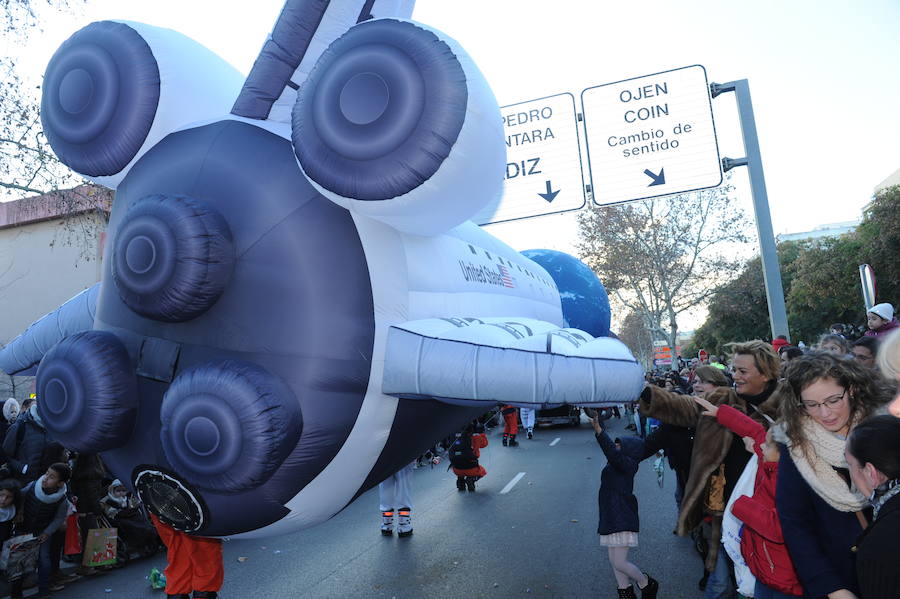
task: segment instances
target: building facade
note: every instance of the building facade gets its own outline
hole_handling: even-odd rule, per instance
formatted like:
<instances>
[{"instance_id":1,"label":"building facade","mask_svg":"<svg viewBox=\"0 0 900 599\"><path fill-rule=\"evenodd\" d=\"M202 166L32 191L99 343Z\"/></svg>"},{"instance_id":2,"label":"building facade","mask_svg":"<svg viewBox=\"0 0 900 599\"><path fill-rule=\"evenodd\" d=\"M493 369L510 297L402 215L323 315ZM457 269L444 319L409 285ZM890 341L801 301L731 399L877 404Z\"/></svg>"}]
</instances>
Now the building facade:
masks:
<instances>
[{"instance_id":1,"label":"building facade","mask_svg":"<svg viewBox=\"0 0 900 599\"><path fill-rule=\"evenodd\" d=\"M0 203L0 306L3 316L0 320L0 343L7 344L33 322L54 309L76 294L99 281L106 224L113 192L96 186L83 185L73 189L8 202ZM0 400L13 394L9 377L0 376ZM15 395L21 397L30 393L30 385L17 380Z\"/></svg>"}]
</instances>

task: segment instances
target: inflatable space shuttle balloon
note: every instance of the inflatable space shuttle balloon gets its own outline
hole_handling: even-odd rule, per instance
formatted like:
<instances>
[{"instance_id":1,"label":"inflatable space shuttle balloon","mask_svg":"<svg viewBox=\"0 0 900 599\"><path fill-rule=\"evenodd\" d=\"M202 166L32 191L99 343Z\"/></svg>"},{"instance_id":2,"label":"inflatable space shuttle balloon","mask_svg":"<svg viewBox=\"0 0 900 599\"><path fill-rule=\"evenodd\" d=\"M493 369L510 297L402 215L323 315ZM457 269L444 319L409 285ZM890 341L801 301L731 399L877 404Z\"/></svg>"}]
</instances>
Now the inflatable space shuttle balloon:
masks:
<instances>
[{"instance_id":1,"label":"inflatable space shuttle balloon","mask_svg":"<svg viewBox=\"0 0 900 599\"><path fill-rule=\"evenodd\" d=\"M325 521L443 437L500 402L538 407L563 404L602 405L635 399L642 387L641 369L623 344L608 336L608 306L605 324L577 326L563 307L578 294L563 283L583 276L544 268L467 221L501 194L506 160L500 112L490 87L456 41L411 20L411 0L288 0L247 78L177 32L129 22L103 21L84 27L58 48L46 71L42 104L43 129L60 159L74 171L116 190L100 283L31 326L0 354L0 367L13 374L37 366L38 411L48 429L66 448L100 453L113 474L133 487L153 513L181 530L208 536L258 536L284 533Z\"/></svg>"}]
</instances>

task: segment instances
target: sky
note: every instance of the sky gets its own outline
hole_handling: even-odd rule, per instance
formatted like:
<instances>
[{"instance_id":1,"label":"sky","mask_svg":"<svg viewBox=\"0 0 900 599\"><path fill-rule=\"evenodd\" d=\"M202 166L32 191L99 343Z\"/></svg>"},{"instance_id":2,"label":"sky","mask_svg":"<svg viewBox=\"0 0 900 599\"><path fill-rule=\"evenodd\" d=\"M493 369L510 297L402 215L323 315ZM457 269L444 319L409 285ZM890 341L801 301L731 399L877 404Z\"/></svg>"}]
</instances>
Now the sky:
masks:
<instances>
[{"instance_id":1,"label":"sky","mask_svg":"<svg viewBox=\"0 0 900 599\"><path fill-rule=\"evenodd\" d=\"M419 0L412 18L447 33L461 43L485 75L501 106L568 91L577 96L588 87L695 64L704 65L711 83L747 79L751 90L775 234L805 231L824 224L859 219L876 185L900 168L900 118L896 107L899 96L900 4L897 0L757 0L748 3L705 0L651 1ZM122 18L173 28L204 44L246 74L282 7L279 0L244 2L229 0L89 0L74 16L44 11L44 30L26 49L21 62L39 74L57 46L82 25L104 18ZM519 250L541 247L571 251L577 232L573 212L488 226L490 232ZM744 156L733 93L712 100L721 156ZM753 225L746 168L735 168L731 179Z\"/></svg>"}]
</instances>

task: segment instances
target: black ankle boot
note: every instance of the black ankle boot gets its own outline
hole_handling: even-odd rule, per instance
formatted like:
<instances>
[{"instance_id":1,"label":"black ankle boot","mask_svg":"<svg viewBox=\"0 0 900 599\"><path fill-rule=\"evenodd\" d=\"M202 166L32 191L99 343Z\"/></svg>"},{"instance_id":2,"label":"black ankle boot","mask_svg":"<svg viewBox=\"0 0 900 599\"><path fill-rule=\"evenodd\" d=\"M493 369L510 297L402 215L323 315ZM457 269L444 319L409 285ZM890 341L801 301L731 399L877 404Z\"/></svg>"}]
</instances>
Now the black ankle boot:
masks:
<instances>
[{"instance_id":1,"label":"black ankle boot","mask_svg":"<svg viewBox=\"0 0 900 599\"><path fill-rule=\"evenodd\" d=\"M618 599L637 599L632 586L625 588L618 588L617 591L618 595Z\"/></svg>"},{"instance_id":2,"label":"black ankle boot","mask_svg":"<svg viewBox=\"0 0 900 599\"><path fill-rule=\"evenodd\" d=\"M510 435L509 438L508 445L511 447L517 447L518 443L516 439L516 435Z\"/></svg>"},{"instance_id":3,"label":"black ankle boot","mask_svg":"<svg viewBox=\"0 0 900 599\"><path fill-rule=\"evenodd\" d=\"M459 492L460 491L466 491L466 481L465 477L461 476L457 476L456 486Z\"/></svg>"},{"instance_id":4,"label":"black ankle boot","mask_svg":"<svg viewBox=\"0 0 900 599\"><path fill-rule=\"evenodd\" d=\"M469 492L475 492L476 489L475 484L477 478L473 476L467 476L465 479L465 484Z\"/></svg>"},{"instance_id":5,"label":"black ankle boot","mask_svg":"<svg viewBox=\"0 0 900 599\"><path fill-rule=\"evenodd\" d=\"M659 583L654 579L647 574L643 573L647 576L648 581L646 585L641 589L641 595L642 599L656 599L657 594L659 589Z\"/></svg>"},{"instance_id":6,"label":"black ankle boot","mask_svg":"<svg viewBox=\"0 0 900 599\"><path fill-rule=\"evenodd\" d=\"M509 440L509 435L506 433L504 433L502 439L502 445L504 446L508 446Z\"/></svg>"},{"instance_id":7,"label":"black ankle boot","mask_svg":"<svg viewBox=\"0 0 900 599\"><path fill-rule=\"evenodd\" d=\"M196 591L196 589L193 593L193 599L217 599L217 592L213 591Z\"/></svg>"}]
</instances>

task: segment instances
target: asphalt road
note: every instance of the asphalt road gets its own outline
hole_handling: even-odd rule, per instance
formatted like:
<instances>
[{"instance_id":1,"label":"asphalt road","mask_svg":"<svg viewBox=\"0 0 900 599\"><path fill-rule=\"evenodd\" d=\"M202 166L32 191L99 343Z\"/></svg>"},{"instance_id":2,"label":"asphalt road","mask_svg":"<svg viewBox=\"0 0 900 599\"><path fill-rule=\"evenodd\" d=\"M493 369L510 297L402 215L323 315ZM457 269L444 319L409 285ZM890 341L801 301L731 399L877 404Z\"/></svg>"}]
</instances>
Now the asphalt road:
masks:
<instances>
[{"instance_id":1,"label":"asphalt road","mask_svg":"<svg viewBox=\"0 0 900 599\"><path fill-rule=\"evenodd\" d=\"M615 583L605 552L598 542L596 493L605 459L586 421L577 428L538 428L534 440L521 439L519 448L502 448L499 429L493 431L481 460L488 472L474 493L459 493L455 487L455 477L442 465L416 469L413 475L413 537L384 537L379 533L380 519L376 489L367 493L327 523L295 534L262 540L229 540L224 547L226 577L221 598L294 598L336 599L382 597L403 599L539 597L567 598L615 597ZM674 473L667 469L663 489L658 486L651 459L643 463L635 481L641 516L640 546L631 553L632 561L661 582L661 598L700 597L697 585L703 567L689 540L672 535L675 520ZM151 591L147 577L151 566L165 567L164 553L156 557L131 562L128 567L76 581L52 596L56 599L115 598L139 599L164 596L162 591ZM608 421L611 435L627 434L624 419ZM512 487L501 493L520 473L524 473Z\"/></svg>"}]
</instances>

